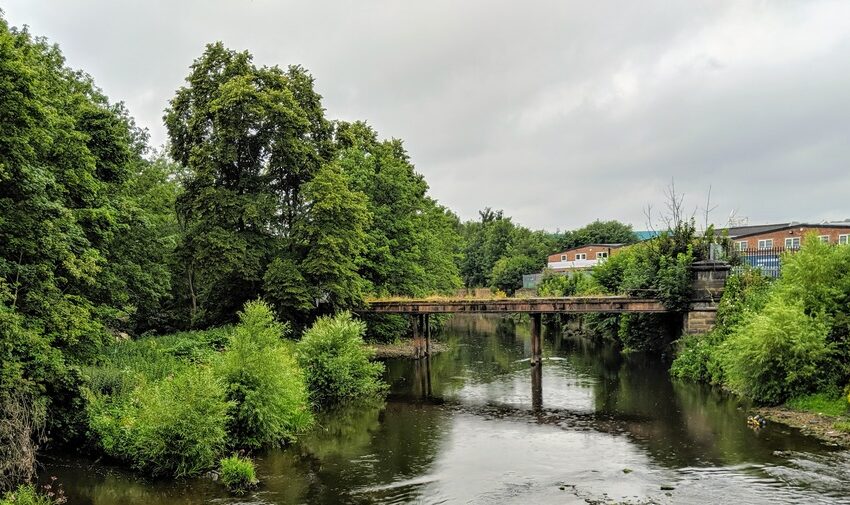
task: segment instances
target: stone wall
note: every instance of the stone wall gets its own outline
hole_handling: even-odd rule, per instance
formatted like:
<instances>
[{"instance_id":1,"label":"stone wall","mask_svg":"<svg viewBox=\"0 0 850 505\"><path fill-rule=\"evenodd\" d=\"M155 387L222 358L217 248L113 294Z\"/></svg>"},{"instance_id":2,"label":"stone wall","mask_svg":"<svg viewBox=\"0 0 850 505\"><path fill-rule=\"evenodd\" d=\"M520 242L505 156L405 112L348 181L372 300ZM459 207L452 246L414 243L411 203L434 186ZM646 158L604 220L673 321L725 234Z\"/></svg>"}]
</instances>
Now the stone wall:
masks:
<instances>
[{"instance_id":1,"label":"stone wall","mask_svg":"<svg viewBox=\"0 0 850 505\"><path fill-rule=\"evenodd\" d=\"M729 264L721 261L709 260L697 262L693 264L694 275L692 299L689 312L685 313L683 330L684 334L705 334L715 327L717 307L723 292L731 268Z\"/></svg>"}]
</instances>

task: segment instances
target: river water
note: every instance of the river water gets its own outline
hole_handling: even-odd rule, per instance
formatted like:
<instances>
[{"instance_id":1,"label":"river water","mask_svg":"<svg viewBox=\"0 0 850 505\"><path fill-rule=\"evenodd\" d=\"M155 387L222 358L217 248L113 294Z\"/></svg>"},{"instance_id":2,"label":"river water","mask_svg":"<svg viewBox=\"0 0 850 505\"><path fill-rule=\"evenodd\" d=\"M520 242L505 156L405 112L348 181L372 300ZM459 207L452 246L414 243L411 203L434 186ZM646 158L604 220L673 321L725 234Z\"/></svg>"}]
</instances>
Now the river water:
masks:
<instances>
[{"instance_id":1,"label":"river water","mask_svg":"<svg viewBox=\"0 0 850 505\"><path fill-rule=\"evenodd\" d=\"M621 356L612 346L601 346L548 329L544 333L544 363L538 376L529 365L530 345L529 325L495 317L455 316L441 336L451 348L427 361L388 360L386 376L392 390L386 402L366 402L320 416L316 428L295 446L256 455L261 488L245 497L233 498L208 479L173 482L146 480L137 475L74 455L48 456L42 477L56 476L63 483L70 504L116 505L221 504L559 503L744 503L749 504L850 503L850 452L835 450L782 425L770 424L757 432L746 426L747 406L711 388L670 380L664 361L640 355Z\"/></svg>"}]
</instances>

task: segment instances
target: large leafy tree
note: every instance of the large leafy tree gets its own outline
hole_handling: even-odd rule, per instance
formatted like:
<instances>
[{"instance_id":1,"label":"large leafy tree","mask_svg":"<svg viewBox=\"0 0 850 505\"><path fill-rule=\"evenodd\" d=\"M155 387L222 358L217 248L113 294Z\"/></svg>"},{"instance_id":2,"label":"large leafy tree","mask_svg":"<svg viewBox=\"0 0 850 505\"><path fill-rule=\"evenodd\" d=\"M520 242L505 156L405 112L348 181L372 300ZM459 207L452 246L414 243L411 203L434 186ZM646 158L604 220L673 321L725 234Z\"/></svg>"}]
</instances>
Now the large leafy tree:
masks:
<instances>
[{"instance_id":1,"label":"large leafy tree","mask_svg":"<svg viewBox=\"0 0 850 505\"><path fill-rule=\"evenodd\" d=\"M331 127L324 118L319 96L312 90L312 78L298 66L284 71L277 67L256 67L247 52L235 52L217 43L209 45L204 53L193 65L186 85L178 90L164 117L171 142L170 154L189 171L187 183L177 205L181 223L181 240L177 250L183 266L183 284L188 293L191 320L212 323L230 319L243 304L260 293L268 265L275 258L293 254L295 243L289 238L307 212L302 188L330 157Z\"/></svg>"},{"instance_id":2,"label":"large leafy tree","mask_svg":"<svg viewBox=\"0 0 850 505\"><path fill-rule=\"evenodd\" d=\"M338 143L341 149L338 156L340 165L350 177L353 188L367 195L372 222L367 234L367 247L360 269L370 291L380 295L399 295L416 296L453 290L460 285L455 259L459 246L458 224L456 217L427 196L427 184L422 176L416 172L401 142L397 140L378 141L376 132L364 123L339 123L337 127Z\"/></svg>"},{"instance_id":3,"label":"large leafy tree","mask_svg":"<svg viewBox=\"0 0 850 505\"><path fill-rule=\"evenodd\" d=\"M25 390L29 395L45 395L52 400L52 422L61 424L75 411L77 367L96 359L101 346L113 330L139 331L141 318L157 312L169 289L168 270L161 267L169 251L169 217L173 187L169 181L155 175L156 168L143 158L146 134L135 126L122 105L110 103L85 74L66 68L59 49L25 31L12 28L0 17L0 245L0 349L3 372L0 376L0 395L11 389ZM64 426L58 432L67 437L74 433Z\"/></svg>"},{"instance_id":4,"label":"large leafy tree","mask_svg":"<svg viewBox=\"0 0 850 505\"><path fill-rule=\"evenodd\" d=\"M316 298L329 303L331 308L338 309L355 305L362 299L364 284L358 270L361 256L366 248L366 231L370 217L367 206L367 199L364 194L350 189L347 176L333 163L323 166L312 180L304 186L304 195L310 208L309 217L296 230L295 239L304 250L303 270L309 285L314 286Z\"/></svg>"},{"instance_id":5,"label":"large leafy tree","mask_svg":"<svg viewBox=\"0 0 850 505\"><path fill-rule=\"evenodd\" d=\"M463 223L464 252L460 260L460 269L465 284L469 287L489 286L511 292L516 288L514 280L518 277L521 282L521 275L541 270L545 265L546 255L550 253L553 246L551 237L543 231L533 231L513 223L510 218L504 216L503 212L486 208L479 212L480 220ZM509 270L512 281L506 281L505 275Z\"/></svg>"}]
</instances>

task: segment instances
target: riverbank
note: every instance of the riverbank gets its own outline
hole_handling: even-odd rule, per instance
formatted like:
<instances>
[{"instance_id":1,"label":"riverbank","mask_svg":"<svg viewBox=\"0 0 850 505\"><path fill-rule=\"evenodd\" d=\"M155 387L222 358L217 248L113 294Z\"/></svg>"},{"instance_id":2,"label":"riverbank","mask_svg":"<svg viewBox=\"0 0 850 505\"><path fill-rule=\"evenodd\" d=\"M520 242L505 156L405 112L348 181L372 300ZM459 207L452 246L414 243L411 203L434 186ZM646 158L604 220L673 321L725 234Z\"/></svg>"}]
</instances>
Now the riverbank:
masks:
<instances>
[{"instance_id":1,"label":"riverbank","mask_svg":"<svg viewBox=\"0 0 850 505\"><path fill-rule=\"evenodd\" d=\"M784 424L799 429L802 433L816 438L829 444L850 449L850 417L844 415L836 416L797 410L784 406L764 407L754 410L769 421Z\"/></svg>"},{"instance_id":2,"label":"riverbank","mask_svg":"<svg viewBox=\"0 0 850 505\"><path fill-rule=\"evenodd\" d=\"M368 342L368 344L375 352L374 357L378 359L403 358L413 358L415 349L413 339L402 339L395 342L389 343ZM430 352L433 354L444 352L450 348L446 343L432 339L430 343Z\"/></svg>"}]
</instances>

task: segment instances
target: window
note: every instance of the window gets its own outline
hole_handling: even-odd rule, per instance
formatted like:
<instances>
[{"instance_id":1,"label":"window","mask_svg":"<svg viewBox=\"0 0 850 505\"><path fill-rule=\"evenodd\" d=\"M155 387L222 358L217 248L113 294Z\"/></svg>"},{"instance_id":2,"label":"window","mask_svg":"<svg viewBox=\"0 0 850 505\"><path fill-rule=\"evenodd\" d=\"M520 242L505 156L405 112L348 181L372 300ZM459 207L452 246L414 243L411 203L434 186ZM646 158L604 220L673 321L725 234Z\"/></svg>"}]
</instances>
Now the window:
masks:
<instances>
[{"instance_id":1,"label":"window","mask_svg":"<svg viewBox=\"0 0 850 505\"><path fill-rule=\"evenodd\" d=\"M773 248L773 239L760 239L762 240L758 240L758 249L769 249Z\"/></svg>"},{"instance_id":2,"label":"window","mask_svg":"<svg viewBox=\"0 0 850 505\"><path fill-rule=\"evenodd\" d=\"M604 259L608 257L608 252L606 251L602 251L604 252L597 252L596 254L596 258L599 259Z\"/></svg>"},{"instance_id":3,"label":"window","mask_svg":"<svg viewBox=\"0 0 850 505\"><path fill-rule=\"evenodd\" d=\"M587 253L578 253L575 255L575 259L578 260L586 260L587 255L585 254Z\"/></svg>"},{"instance_id":4,"label":"window","mask_svg":"<svg viewBox=\"0 0 850 505\"><path fill-rule=\"evenodd\" d=\"M743 251L747 250L748 246L748 241L744 240L740 241L737 241L737 250L739 251Z\"/></svg>"},{"instance_id":5,"label":"window","mask_svg":"<svg viewBox=\"0 0 850 505\"><path fill-rule=\"evenodd\" d=\"M560 259L561 259L562 263L564 261L567 261L567 255L561 255Z\"/></svg>"},{"instance_id":6,"label":"window","mask_svg":"<svg viewBox=\"0 0 850 505\"><path fill-rule=\"evenodd\" d=\"M830 236L828 235L821 235L820 234L819 239L822 243L830 243Z\"/></svg>"},{"instance_id":7,"label":"window","mask_svg":"<svg viewBox=\"0 0 850 505\"><path fill-rule=\"evenodd\" d=\"M800 237L789 237L785 239L785 248L788 249L799 249L800 247Z\"/></svg>"},{"instance_id":8,"label":"window","mask_svg":"<svg viewBox=\"0 0 850 505\"><path fill-rule=\"evenodd\" d=\"M838 236L838 243L842 245L847 245L850 241L850 234L843 234Z\"/></svg>"}]
</instances>

